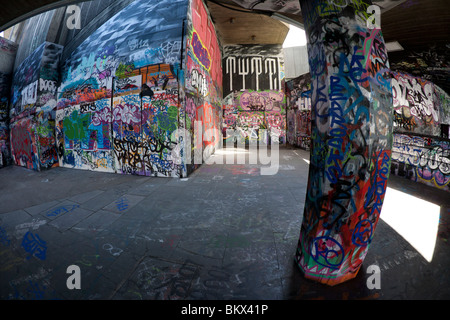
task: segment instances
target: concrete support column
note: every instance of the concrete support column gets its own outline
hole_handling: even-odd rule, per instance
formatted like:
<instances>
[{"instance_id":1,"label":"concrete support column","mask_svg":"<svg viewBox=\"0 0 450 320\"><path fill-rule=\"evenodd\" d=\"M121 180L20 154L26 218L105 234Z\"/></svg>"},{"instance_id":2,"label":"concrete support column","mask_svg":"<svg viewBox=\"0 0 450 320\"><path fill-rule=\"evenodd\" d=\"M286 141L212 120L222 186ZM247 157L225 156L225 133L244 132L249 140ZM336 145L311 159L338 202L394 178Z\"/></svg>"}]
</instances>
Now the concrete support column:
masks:
<instances>
[{"instance_id":1,"label":"concrete support column","mask_svg":"<svg viewBox=\"0 0 450 320\"><path fill-rule=\"evenodd\" d=\"M308 42L308 49L312 94L312 113L311 154L307 193L299 241L295 259L306 278L330 285L335 285L355 277L368 251L380 214L389 175L392 141L392 94L387 53L380 27L370 23L375 18L368 0L300 0Z\"/></svg>"}]
</instances>

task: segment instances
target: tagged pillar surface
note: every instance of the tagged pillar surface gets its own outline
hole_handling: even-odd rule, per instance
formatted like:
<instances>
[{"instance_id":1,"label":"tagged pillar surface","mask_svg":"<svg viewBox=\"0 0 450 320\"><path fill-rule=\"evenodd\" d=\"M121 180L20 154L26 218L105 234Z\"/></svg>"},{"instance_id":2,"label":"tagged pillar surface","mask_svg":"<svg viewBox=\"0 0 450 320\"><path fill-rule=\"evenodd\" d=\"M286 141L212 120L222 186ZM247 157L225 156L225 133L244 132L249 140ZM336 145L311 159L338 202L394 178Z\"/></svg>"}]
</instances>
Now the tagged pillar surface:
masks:
<instances>
[{"instance_id":1,"label":"tagged pillar surface","mask_svg":"<svg viewBox=\"0 0 450 320\"><path fill-rule=\"evenodd\" d=\"M381 211L389 174L392 142L392 93L387 52L379 25L379 17L374 18L370 1L364 0L300 0L308 42L308 52L311 77L312 107L311 157L304 214L295 260L306 277L329 285L339 284L356 276L368 251Z\"/></svg>"}]
</instances>

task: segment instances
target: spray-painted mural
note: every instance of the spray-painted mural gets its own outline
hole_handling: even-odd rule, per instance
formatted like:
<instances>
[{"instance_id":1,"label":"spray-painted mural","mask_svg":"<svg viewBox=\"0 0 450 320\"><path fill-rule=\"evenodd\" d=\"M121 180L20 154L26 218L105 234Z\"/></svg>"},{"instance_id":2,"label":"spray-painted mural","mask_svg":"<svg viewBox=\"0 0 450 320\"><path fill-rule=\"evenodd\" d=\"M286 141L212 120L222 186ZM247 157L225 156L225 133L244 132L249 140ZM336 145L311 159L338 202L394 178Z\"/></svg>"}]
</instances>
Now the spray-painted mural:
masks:
<instances>
[{"instance_id":1,"label":"spray-painted mural","mask_svg":"<svg viewBox=\"0 0 450 320\"><path fill-rule=\"evenodd\" d=\"M442 43L419 49L401 51L400 53L393 52L390 60L391 64L391 69L399 72L409 74L415 77L421 77L421 78L434 83L448 93L450 92L450 77L448 76L450 72L450 43Z\"/></svg>"},{"instance_id":2,"label":"spray-painted mural","mask_svg":"<svg viewBox=\"0 0 450 320\"><path fill-rule=\"evenodd\" d=\"M80 105L74 105L63 109L57 110L56 117L56 129L57 145L60 157L59 160L61 166L89 169L97 169L101 171L109 171L112 167L112 161L110 131L110 117L104 114L111 111L109 99L103 99L92 102L87 102Z\"/></svg>"},{"instance_id":3,"label":"spray-painted mural","mask_svg":"<svg viewBox=\"0 0 450 320\"><path fill-rule=\"evenodd\" d=\"M11 124L11 148L13 157L16 164L17 165L23 166L29 169L39 170L39 156L37 146L36 132L35 127L35 122L31 116L18 120Z\"/></svg>"},{"instance_id":4,"label":"spray-painted mural","mask_svg":"<svg viewBox=\"0 0 450 320\"><path fill-rule=\"evenodd\" d=\"M409 134L402 134L398 133L394 135L394 142L392 152L392 160L391 172L396 175L401 176L414 181L423 183L443 190L450 191L450 141L437 138L416 136Z\"/></svg>"},{"instance_id":5,"label":"spray-painted mural","mask_svg":"<svg viewBox=\"0 0 450 320\"><path fill-rule=\"evenodd\" d=\"M408 75L393 72L392 86L393 94L394 118L394 127L397 132L412 132L421 134L425 134L433 136L440 136L440 127L439 122L440 114L439 105L435 102L434 87L433 83L426 80Z\"/></svg>"},{"instance_id":6,"label":"spray-painted mural","mask_svg":"<svg viewBox=\"0 0 450 320\"><path fill-rule=\"evenodd\" d=\"M392 76L394 140L392 150L392 158L391 173L444 190L449 190L448 184L450 180L448 168L450 163L449 156L449 142L442 130L447 128L441 124L449 125L450 98L441 88L426 80L403 73L391 72ZM288 100L288 142L299 147L305 147L299 137L304 133L301 129L304 117L300 118L298 114L305 115L305 111L299 111L304 107L301 93L307 91L310 80L301 77L286 83L286 88ZM306 123L310 124L310 119L306 119Z\"/></svg>"},{"instance_id":7,"label":"spray-painted mural","mask_svg":"<svg viewBox=\"0 0 450 320\"><path fill-rule=\"evenodd\" d=\"M200 164L202 158L206 160L222 143L222 74L221 53L215 29L207 9L201 0L192 0L188 14L186 60L186 81L185 86L186 90L185 103L185 128L190 132L192 143L191 157L188 161L189 165L189 172Z\"/></svg>"},{"instance_id":8,"label":"spray-painted mural","mask_svg":"<svg viewBox=\"0 0 450 320\"><path fill-rule=\"evenodd\" d=\"M12 159L11 156L9 134L9 105L11 86L12 75L15 57L17 52L18 45L10 41L0 37L0 168L10 164Z\"/></svg>"},{"instance_id":9,"label":"spray-painted mural","mask_svg":"<svg viewBox=\"0 0 450 320\"><path fill-rule=\"evenodd\" d=\"M35 113L37 98L37 94L39 79L39 66L44 48L44 44L42 44L17 68L13 76L12 88L11 107L10 115L12 116L10 127L11 152L15 164L31 169L39 170L39 158L36 140L35 121L33 115Z\"/></svg>"},{"instance_id":10,"label":"spray-painted mural","mask_svg":"<svg viewBox=\"0 0 450 320\"><path fill-rule=\"evenodd\" d=\"M287 142L292 145L308 150L310 149L311 123L311 78L309 73L308 73L295 79L290 80L286 82L287 110Z\"/></svg>"},{"instance_id":11,"label":"spray-painted mural","mask_svg":"<svg viewBox=\"0 0 450 320\"><path fill-rule=\"evenodd\" d=\"M450 191L449 183L450 179L450 146L448 138L450 119L450 97L445 91L430 81L404 73L392 72L393 76L392 83L394 102L394 138L391 173L444 190Z\"/></svg>"},{"instance_id":12,"label":"spray-painted mural","mask_svg":"<svg viewBox=\"0 0 450 320\"><path fill-rule=\"evenodd\" d=\"M259 140L268 143L269 139L282 143L286 142L286 98L284 92L285 85L284 80L284 65L281 45L234 45L224 47L223 67L224 71L224 93L223 128L225 142L229 144L229 140L238 141L242 143L251 139ZM264 132L265 136L259 133Z\"/></svg>"},{"instance_id":13,"label":"spray-painted mural","mask_svg":"<svg viewBox=\"0 0 450 320\"><path fill-rule=\"evenodd\" d=\"M308 40L308 51L311 80L311 152L307 194L296 258L296 262L307 277L330 285L334 285L355 277L361 266L373 237L382 207L389 173L392 141L392 93L387 52L380 29L370 29L366 26L368 2L348 0L337 5L333 1L307 0L300 2Z\"/></svg>"},{"instance_id":14,"label":"spray-painted mural","mask_svg":"<svg viewBox=\"0 0 450 320\"><path fill-rule=\"evenodd\" d=\"M59 62L63 47L49 42L44 42L28 57L24 60L14 73L12 85L11 112L11 151L15 164L34 170L48 169L58 164L55 135L55 116Z\"/></svg>"},{"instance_id":15,"label":"spray-painted mural","mask_svg":"<svg viewBox=\"0 0 450 320\"><path fill-rule=\"evenodd\" d=\"M57 113L57 140L60 164L65 167L152 176L186 176L185 164L179 158L182 151L181 145L173 133L179 128L180 112L179 91L183 76L180 66L181 61L183 37L183 22L187 15L188 1L135 1L111 18L91 35L72 53L71 58L64 63Z\"/></svg>"},{"instance_id":16,"label":"spray-painted mural","mask_svg":"<svg viewBox=\"0 0 450 320\"><path fill-rule=\"evenodd\" d=\"M177 71L171 69L171 65L166 64L146 68L146 74L123 79L122 88L125 83L134 82L134 86L141 88L140 93L123 93L114 97L113 114L113 144L115 156L116 170L119 172L151 176L181 177L186 175L184 161L180 157L184 150L183 142L172 135L179 127L179 109Z\"/></svg>"},{"instance_id":17,"label":"spray-painted mural","mask_svg":"<svg viewBox=\"0 0 450 320\"><path fill-rule=\"evenodd\" d=\"M221 55L214 28L202 1L135 1L110 19L81 44L64 64L58 104L56 130L60 164L66 167L151 176L182 177L195 169L193 156L200 153L200 164L203 155L210 155L221 140L220 136L222 84ZM202 129L195 133L196 124ZM185 128L190 134L182 133Z\"/></svg>"}]
</instances>

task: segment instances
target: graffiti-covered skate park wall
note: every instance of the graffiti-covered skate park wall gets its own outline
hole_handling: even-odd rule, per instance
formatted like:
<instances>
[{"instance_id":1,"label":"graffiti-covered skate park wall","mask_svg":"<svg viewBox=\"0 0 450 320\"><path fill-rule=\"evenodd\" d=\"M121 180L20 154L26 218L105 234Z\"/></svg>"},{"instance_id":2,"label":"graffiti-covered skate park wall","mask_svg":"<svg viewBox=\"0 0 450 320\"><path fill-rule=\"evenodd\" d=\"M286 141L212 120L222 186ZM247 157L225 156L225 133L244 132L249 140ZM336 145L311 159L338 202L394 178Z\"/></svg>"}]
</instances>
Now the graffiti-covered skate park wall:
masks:
<instances>
[{"instance_id":1,"label":"graffiti-covered skate park wall","mask_svg":"<svg viewBox=\"0 0 450 320\"><path fill-rule=\"evenodd\" d=\"M311 134L311 79L310 72L293 79L286 81L287 116L287 142L291 145L299 147L306 150L310 150Z\"/></svg>"},{"instance_id":2,"label":"graffiti-covered skate park wall","mask_svg":"<svg viewBox=\"0 0 450 320\"><path fill-rule=\"evenodd\" d=\"M192 161L186 155L202 152L220 138L210 135L210 130L220 123L218 117L220 113L215 108L220 108L221 90L220 52L214 29L202 1L135 1L110 19L81 44L63 64L61 85L58 98L56 116L56 141L60 165L65 167L151 176L184 177L193 169ZM194 137L193 127L196 121L202 121L203 131ZM191 136L177 134L181 129L192 130ZM200 139L200 143L195 143L194 138Z\"/></svg>"},{"instance_id":3,"label":"graffiti-covered skate park wall","mask_svg":"<svg viewBox=\"0 0 450 320\"><path fill-rule=\"evenodd\" d=\"M9 110L10 90L13 70L14 62L17 50L17 44L0 37L0 168L11 164L11 159L9 133Z\"/></svg>"},{"instance_id":4,"label":"graffiti-covered skate park wall","mask_svg":"<svg viewBox=\"0 0 450 320\"><path fill-rule=\"evenodd\" d=\"M186 66L185 89L184 127L191 139L191 152L186 154L188 173L197 168L202 159L208 158L222 143L222 100L223 96L222 87L222 55L215 29L208 12L202 0L191 0L191 8L188 12L187 39L186 56L185 60Z\"/></svg>"},{"instance_id":5,"label":"graffiti-covered skate park wall","mask_svg":"<svg viewBox=\"0 0 450 320\"><path fill-rule=\"evenodd\" d=\"M70 32L66 42L68 47L47 41L53 19L53 12L26 22L31 29L43 32L39 39L32 39L27 33L23 38L20 64L15 67L13 74L2 77L2 99L10 103L2 103L1 131L2 165L8 161L28 169L39 170L60 166L71 168L150 176L179 177L187 176L218 148L222 141L222 66L221 50L209 12L201 0L150 1L136 0L130 4L107 9L111 18L102 17L85 31L84 40ZM91 6L82 4L84 21L94 13L85 11ZM62 30L67 26L62 22L58 27Z\"/></svg>"},{"instance_id":6,"label":"graffiti-covered skate park wall","mask_svg":"<svg viewBox=\"0 0 450 320\"><path fill-rule=\"evenodd\" d=\"M223 129L225 144L230 144L230 140L242 143L251 140L257 140L266 142L273 141L285 143L286 139L286 106L284 70L284 62L281 45L232 45L224 47L223 65L224 83Z\"/></svg>"},{"instance_id":7,"label":"graffiti-covered skate park wall","mask_svg":"<svg viewBox=\"0 0 450 320\"><path fill-rule=\"evenodd\" d=\"M444 90L430 81L404 73L393 72L392 86L393 92L394 126L394 139L392 156L391 173L444 190L450 191L450 143L448 130L450 123L450 97Z\"/></svg>"},{"instance_id":8,"label":"graffiti-covered skate park wall","mask_svg":"<svg viewBox=\"0 0 450 320\"><path fill-rule=\"evenodd\" d=\"M58 160L55 143L54 126L54 111L56 107L58 74L58 68L63 47L49 42L43 42L17 67L13 75L12 86L11 108L10 113L11 118L10 129L11 151L12 157L15 164L30 169L39 170L53 167L58 164Z\"/></svg>"},{"instance_id":9,"label":"graffiti-covered skate park wall","mask_svg":"<svg viewBox=\"0 0 450 320\"><path fill-rule=\"evenodd\" d=\"M450 123L450 97L443 89L429 80L406 73L391 71L391 81L393 96L393 141L391 173L444 190L450 191L450 145L448 128ZM310 146L311 124L311 109L310 94L311 86L309 73L286 82L287 108L287 140L289 144L308 150Z\"/></svg>"}]
</instances>

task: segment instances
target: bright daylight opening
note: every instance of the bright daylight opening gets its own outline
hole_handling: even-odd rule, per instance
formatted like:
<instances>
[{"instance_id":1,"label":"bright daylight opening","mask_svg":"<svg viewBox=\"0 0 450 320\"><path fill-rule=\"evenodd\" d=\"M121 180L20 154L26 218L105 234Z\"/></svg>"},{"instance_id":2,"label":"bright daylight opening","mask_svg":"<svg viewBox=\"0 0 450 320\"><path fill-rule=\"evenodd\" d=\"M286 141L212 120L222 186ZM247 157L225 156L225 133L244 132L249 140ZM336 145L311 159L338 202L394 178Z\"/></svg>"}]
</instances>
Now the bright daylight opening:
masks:
<instances>
[{"instance_id":1,"label":"bright daylight opening","mask_svg":"<svg viewBox=\"0 0 450 320\"><path fill-rule=\"evenodd\" d=\"M239 154L244 154L242 153L248 154L249 152L248 150L240 148L224 148L216 150L214 154L217 155L222 155Z\"/></svg>"},{"instance_id":2,"label":"bright daylight opening","mask_svg":"<svg viewBox=\"0 0 450 320\"><path fill-rule=\"evenodd\" d=\"M286 38L283 44L283 48L293 47L300 46L305 46L307 43L305 31L299 28L292 25L289 26L290 29Z\"/></svg>"},{"instance_id":3,"label":"bright daylight opening","mask_svg":"<svg viewBox=\"0 0 450 320\"><path fill-rule=\"evenodd\" d=\"M384 221L398 233L416 249L428 262L432 261L438 230L440 215L440 206L397 190L388 187L386 193L380 217Z\"/></svg>"}]
</instances>

